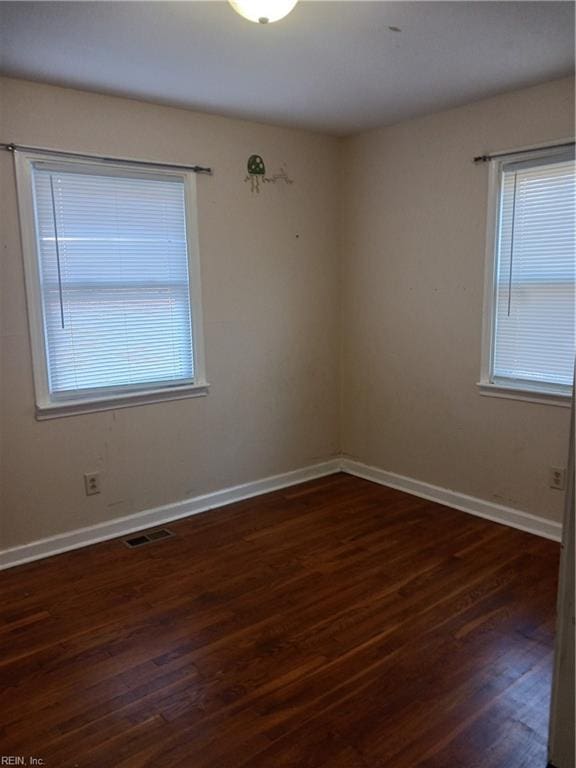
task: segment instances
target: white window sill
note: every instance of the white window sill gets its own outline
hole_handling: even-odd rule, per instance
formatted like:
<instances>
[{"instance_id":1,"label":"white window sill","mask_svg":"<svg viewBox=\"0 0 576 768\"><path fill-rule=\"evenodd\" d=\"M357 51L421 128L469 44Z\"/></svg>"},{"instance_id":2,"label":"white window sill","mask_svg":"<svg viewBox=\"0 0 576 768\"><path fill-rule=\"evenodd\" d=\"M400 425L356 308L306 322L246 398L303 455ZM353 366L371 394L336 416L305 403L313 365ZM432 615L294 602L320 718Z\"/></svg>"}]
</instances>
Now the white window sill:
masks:
<instances>
[{"instance_id":1,"label":"white window sill","mask_svg":"<svg viewBox=\"0 0 576 768\"><path fill-rule=\"evenodd\" d=\"M140 391L133 391L125 394L117 393L106 396L99 396L62 402L47 402L36 406L36 420L43 420L117 409L162 402L204 396L208 394L209 388L209 383L198 383L183 386Z\"/></svg>"},{"instance_id":2,"label":"white window sill","mask_svg":"<svg viewBox=\"0 0 576 768\"><path fill-rule=\"evenodd\" d=\"M487 382L479 382L477 385L481 395L500 398L517 400L542 404L565 407L570 407L572 395L570 391L563 392L559 391L532 388L528 385L495 383Z\"/></svg>"}]
</instances>

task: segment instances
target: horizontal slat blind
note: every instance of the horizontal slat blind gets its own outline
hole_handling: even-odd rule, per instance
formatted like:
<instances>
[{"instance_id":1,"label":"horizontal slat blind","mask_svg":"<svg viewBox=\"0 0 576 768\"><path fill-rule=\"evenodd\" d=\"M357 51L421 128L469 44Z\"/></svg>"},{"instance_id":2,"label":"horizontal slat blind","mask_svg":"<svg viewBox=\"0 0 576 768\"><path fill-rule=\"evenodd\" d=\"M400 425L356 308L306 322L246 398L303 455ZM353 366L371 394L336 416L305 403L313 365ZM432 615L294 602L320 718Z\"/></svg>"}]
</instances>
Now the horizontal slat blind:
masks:
<instances>
[{"instance_id":1,"label":"horizontal slat blind","mask_svg":"<svg viewBox=\"0 0 576 768\"><path fill-rule=\"evenodd\" d=\"M493 379L512 379L536 385L570 386L572 382L575 350L575 219L576 189L573 159L526 167L526 163L504 166L502 179L499 234L497 246L498 253L493 371Z\"/></svg>"},{"instance_id":2,"label":"horizontal slat blind","mask_svg":"<svg viewBox=\"0 0 576 768\"><path fill-rule=\"evenodd\" d=\"M34 188L50 392L56 396L85 395L88 390L135 388L182 384L194 380L184 182L177 178L160 179L152 177L91 172L58 172L40 165L34 168Z\"/></svg>"}]
</instances>

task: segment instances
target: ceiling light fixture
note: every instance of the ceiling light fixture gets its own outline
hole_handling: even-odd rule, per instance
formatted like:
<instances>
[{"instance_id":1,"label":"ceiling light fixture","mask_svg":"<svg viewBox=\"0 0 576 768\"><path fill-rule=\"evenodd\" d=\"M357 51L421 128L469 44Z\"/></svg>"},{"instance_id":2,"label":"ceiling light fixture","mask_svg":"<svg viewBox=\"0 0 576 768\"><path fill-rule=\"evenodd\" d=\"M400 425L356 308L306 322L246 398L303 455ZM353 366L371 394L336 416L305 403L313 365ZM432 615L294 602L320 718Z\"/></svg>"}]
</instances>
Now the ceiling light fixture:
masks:
<instances>
[{"instance_id":1,"label":"ceiling light fixture","mask_svg":"<svg viewBox=\"0 0 576 768\"><path fill-rule=\"evenodd\" d=\"M271 23L280 20L289 14L295 6L298 0L229 0L230 4L238 14L253 22L263 24Z\"/></svg>"}]
</instances>

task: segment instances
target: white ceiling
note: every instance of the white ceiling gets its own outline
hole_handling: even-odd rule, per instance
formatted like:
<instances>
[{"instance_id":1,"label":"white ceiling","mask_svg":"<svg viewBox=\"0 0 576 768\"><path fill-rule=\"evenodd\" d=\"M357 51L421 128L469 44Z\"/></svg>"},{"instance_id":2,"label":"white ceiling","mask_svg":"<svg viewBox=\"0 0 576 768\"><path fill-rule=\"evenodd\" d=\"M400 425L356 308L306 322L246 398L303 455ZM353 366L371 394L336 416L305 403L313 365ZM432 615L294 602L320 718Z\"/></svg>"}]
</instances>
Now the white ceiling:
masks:
<instances>
[{"instance_id":1,"label":"white ceiling","mask_svg":"<svg viewBox=\"0 0 576 768\"><path fill-rule=\"evenodd\" d=\"M457 2L301 1L289 17L268 26L250 23L236 14L226 2L0 2L0 72L10 75L279 124L302 127L343 135L471 101L504 91L567 75L574 70L574 5L570 2ZM390 31L389 26L400 27L401 32Z\"/></svg>"}]
</instances>

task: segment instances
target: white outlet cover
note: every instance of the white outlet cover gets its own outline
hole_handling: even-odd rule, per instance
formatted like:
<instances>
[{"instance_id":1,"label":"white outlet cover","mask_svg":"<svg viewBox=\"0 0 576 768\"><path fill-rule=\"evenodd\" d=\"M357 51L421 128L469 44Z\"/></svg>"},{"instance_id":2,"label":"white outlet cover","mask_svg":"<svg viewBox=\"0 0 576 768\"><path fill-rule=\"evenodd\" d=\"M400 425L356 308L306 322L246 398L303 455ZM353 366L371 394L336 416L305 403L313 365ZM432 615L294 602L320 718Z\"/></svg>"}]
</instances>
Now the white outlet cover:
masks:
<instances>
[{"instance_id":1,"label":"white outlet cover","mask_svg":"<svg viewBox=\"0 0 576 768\"><path fill-rule=\"evenodd\" d=\"M550 488L558 490L564 490L566 481L566 469L562 467L550 467L549 472L549 484Z\"/></svg>"},{"instance_id":2,"label":"white outlet cover","mask_svg":"<svg viewBox=\"0 0 576 768\"><path fill-rule=\"evenodd\" d=\"M99 494L101 492L100 481L100 473L85 473L84 476L85 493L87 496Z\"/></svg>"}]
</instances>

